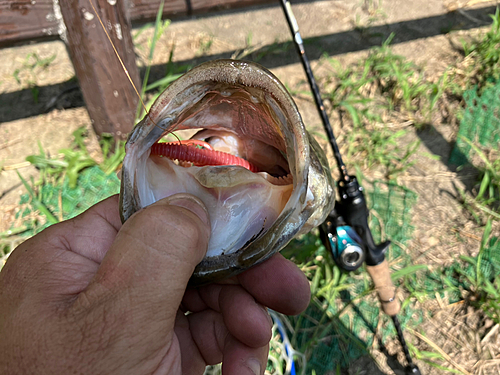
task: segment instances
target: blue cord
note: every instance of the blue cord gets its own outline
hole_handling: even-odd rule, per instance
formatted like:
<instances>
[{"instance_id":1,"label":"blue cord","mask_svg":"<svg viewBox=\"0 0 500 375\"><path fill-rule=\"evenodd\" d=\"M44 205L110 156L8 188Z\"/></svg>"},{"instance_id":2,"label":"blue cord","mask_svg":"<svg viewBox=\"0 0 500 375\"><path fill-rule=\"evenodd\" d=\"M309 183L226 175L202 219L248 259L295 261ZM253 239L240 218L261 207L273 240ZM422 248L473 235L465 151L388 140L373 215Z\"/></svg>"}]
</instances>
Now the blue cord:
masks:
<instances>
[{"instance_id":1,"label":"blue cord","mask_svg":"<svg viewBox=\"0 0 500 375\"><path fill-rule=\"evenodd\" d=\"M291 361L291 368L290 375L296 375L296 371L295 364L293 357L293 349L290 344L288 340L288 335L287 337L286 331L281 320L278 316L274 311L270 310L271 316L273 320L277 325L277 328L285 347L285 351L288 357Z\"/></svg>"}]
</instances>

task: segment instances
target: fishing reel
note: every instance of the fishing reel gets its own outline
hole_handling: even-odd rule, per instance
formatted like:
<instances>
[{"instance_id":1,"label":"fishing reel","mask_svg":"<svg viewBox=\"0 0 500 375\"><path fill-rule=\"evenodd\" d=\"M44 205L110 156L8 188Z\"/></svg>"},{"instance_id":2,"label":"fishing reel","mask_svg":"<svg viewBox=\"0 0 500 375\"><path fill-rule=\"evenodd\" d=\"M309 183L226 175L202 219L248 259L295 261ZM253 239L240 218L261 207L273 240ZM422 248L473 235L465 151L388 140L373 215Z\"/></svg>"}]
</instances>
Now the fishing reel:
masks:
<instances>
[{"instance_id":1,"label":"fishing reel","mask_svg":"<svg viewBox=\"0 0 500 375\"><path fill-rule=\"evenodd\" d=\"M363 264L365 257L365 251L363 247L361 239L354 229L346 224L342 216L339 216L335 209L329 215L324 223L320 227L320 233L322 241L331 254L336 264L342 269L346 271L353 271L357 269Z\"/></svg>"},{"instance_id":2,"label":"fishing reel","mask_svg":"<svg viewBox=\"0 0 500 375\"><path fill-rule=\"evenodd\" d=\"M375 266L383 262L385 258L385 253L390 244L390 241L386 241L380 244L376 245L374 241L368 225L368 211L362 188L357 181L356 177L350 175L348 181L342 180L338 182L338 188L341 202L337 202L336 208L330 213L325 221L320 227L320 234L323 243L331 253L337 265L342 269L346 271L353 271L357 269L366 261L367 265L371 266Z\"/></svg>"}]
</instances>

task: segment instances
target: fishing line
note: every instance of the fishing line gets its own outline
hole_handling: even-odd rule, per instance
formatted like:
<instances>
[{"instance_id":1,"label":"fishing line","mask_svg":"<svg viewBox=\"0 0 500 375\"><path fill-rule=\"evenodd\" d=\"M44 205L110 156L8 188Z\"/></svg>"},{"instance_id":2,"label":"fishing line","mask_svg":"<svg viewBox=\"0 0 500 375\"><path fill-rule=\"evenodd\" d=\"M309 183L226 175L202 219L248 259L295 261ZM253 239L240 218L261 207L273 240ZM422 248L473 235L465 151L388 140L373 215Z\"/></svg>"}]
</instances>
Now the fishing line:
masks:
<instances>
[{"instance_id":1,"label":"fishing line","mask_svg":"<svg viewBox=\"0 0 500 375\"><path fill-rule=\"evenodd\" d=\"M343 161L327 114L324 107L322 99L307 56L305 50L296 19L293 14L290 3L286 0L282 0L281 2L296 48L299 55L315 100L316 105L322 120L323 125L333 151L342 180L348 182L350 179L347 169Z\"/></svg>"},{"instance_id":2,"label":"fishing line","mask_svg":"<svg viewBox=\"0 0 500 375\"><path fill-rule=\"evenodd\" d=\"M101 25L101 26L105 33L114 51L114 52L118 59L126 75L137 95L145 111L147 112L147 109L130 75L115 46L111 38L102 21L100 16L97 11L94 5L92 0L89 0L89 2Z\"/></svg>"},{"instance_id":3,"label":"fishing line","mask_svg":"<svg viewBox=\"0 0 500 375\"><path fill-rule=\"evenodd\" d=\"M144 110L146 115L155 126L158 126L151 117L149 112L143 100L141 95L135 85L123 61L112 40L101 18L94 5L92 0L88 0L98 20L112 47L114 52L120 63L124 72L126 75L136 94ZM172 134L180 143L181 141L179 137L174 133L175 128L168 134ZM161 4L161 9L163 6L163 1ZM156 35L156 29L155 32Z\"/></svg>"}]
</instances>

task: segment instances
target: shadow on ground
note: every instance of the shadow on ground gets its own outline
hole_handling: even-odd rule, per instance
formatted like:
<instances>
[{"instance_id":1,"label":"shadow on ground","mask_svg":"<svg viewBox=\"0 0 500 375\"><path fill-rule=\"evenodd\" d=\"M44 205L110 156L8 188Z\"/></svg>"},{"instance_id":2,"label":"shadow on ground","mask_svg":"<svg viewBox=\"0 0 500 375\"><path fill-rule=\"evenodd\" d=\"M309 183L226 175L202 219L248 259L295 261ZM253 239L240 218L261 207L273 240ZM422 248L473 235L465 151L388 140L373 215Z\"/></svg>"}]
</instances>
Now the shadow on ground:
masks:
<instances>
[{"instance_id":1,"label":"shadow on ground","mask_svg":"<svg viewBox=\"0 0 500 375\"><path fill-rule=\"evenodd\" d=\"M454 30L466 30L490 24L491 20L488 15L494 13L495 7L489 6L467 11L467 17L459 12L452 12L441 15L355 30L347 31L304 40L310 60L318 59L324 54L335 56L351 52L362 51L381 44L392 33L396 33L392 43L396 44L439 35ZM54 109L71 108L83 106L84 101L75 79L57 84L25 89L0 95L0 123L34 116L48 112ZM269 68L287 65L299 61L294 47L290 41L286 43L278 43L258 49L244 58L257 62ZM226 53L202 56L194 59L176 62L177 65L194 66L204 61L230 57L240 51L230 51ZM150 82L155 81L163 77L167 68L167 64L153 66L150 75Z\"/></svg>"},{"instance_id":2,"label":"shadow on ground","mask_svg":"<svg viewBox=\"0 0 500 375\"><path fill-rule=\"evenodd\" d=\"M352 310L352 317L348 318L345 313L341 319L339 314L343 309L333 313L333 317L328 319L328 323L320 331L314 330L315 326L311 325L312 331L303 320L302 333L297 334L297 343L299 351L303 350L309 340L318 341L317 335L323 337L315 344L315 348L308 361L306 373L314 373L321 375L345 374L370 375L386 375L390 373L397 375L405 375L405 369L406 363L400 363L396 355L390 354L381 339L382 334L386 341L395 339L395 331L391 325L382 329L378 324L380 317L377 306L371 306L359 305L359 300L354 299L349 291L340 291L340 299L344 307L349 306ZM373 344L373 340L377 341L378 351L385 357L386 369L381 369L369 352ZM314 306L310 306L304 314L314 319L318 317ZM378 312L374 315L372 313L372 308ZM388 368L393 371L387 373ZM387 331L384 335L381 331Z\"/></svg>"},{"instance_id":3,"label":"shadow on ground","mask_svg":"<svg viewBox=\"0 0 500 375\"><path fill-rule=\"evenodd\" d=\"M453 165L449 163L450 156L455 147L455 142L448 142L440 132L433 125L427 125L424 129L417 131L417 135L425 146L435 155L439 157L441 162L447 167L450 172L454 172L465 187L466 192L472 193L474 187L477 182L477 178L479 174L479 170L470 164L462 166ZM454 192L446 192L456 199L461 200L458 190ZM468 160L468 156L464 155L457 149L454 153L460 153L463 160Z\"/></svg>"}]
</instances>

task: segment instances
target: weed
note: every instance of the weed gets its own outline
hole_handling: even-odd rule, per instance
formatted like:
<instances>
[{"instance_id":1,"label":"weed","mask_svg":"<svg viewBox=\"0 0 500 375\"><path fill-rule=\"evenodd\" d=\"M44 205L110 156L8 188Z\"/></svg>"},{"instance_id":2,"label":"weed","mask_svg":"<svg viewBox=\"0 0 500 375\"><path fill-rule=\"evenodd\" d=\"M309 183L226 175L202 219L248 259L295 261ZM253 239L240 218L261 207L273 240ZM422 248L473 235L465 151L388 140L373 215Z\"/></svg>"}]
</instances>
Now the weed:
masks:
<instances>
[{"instance_id":1,"label":"weed","mask_svg":"<svg viewBox=\"0 0 500 375\"><path fill-rule=\"evenodd\" d=\"M365 67L375 79L379 91L387 100L390 110L399 110L411 112L423 107L421 103L434 88L423 77L423 73L411 62L407 61L404 57L393 54L389 46L395 34L391 34L387 40L380 47L373 49L365 63Z\"/></svg>"},{"instance_id":2,"label":"weed","mask_svg":"<svg viewBox=\"0 0 500 375\"><path fill-rule=\"evenodd\" d=\"M434 83L425 80L423 72L419 68L402 56L397 55L392 52L389 46L394 36L392 33L381 47L372 48L366 60L346 69L340 68L337 61L328 58L334 72L330 80L335 86L328 96L334 108L343 108L351 117L355 126L363 122L363 118L369 122L374 120L381 121L388 112L397 112L399 118L413 121L417 126L428 121L438 102L448 86L449 79L447 74L443 75L438 82Z\"/></svg>"},{"instance_id":3,"label":"weed","mask_svg":"<svg viewBox=\"0 0 500 375\"><path fill-rule=\"evenodd\" d=\"M31 198L33 206L43 215L44 215L49 223L54 224L60 222L40 200L36 195L33 189L20 174L16 171L22 183L28 192Z\"/></svg>"},{"instance_id":4,"label":"weed","mask_svg":"<svg viewBox=\"0 0 500 375\"><path fill-rule=\"evenodd\" d=\"M156 16L155 25L153 36L149 44L149 51L148 60L142 86L140 98L141 98L140 103L139 102L136 114L136 118L142 118L143 107L144 105L142 101L144 97L147 87L151 67L151 63L154 55L154 51L159 38L168 27L170 24L170 20L162 21L161 16L162 18L164 4L164 0L162 0L159 6L159 8Z\"/></svg>"},{"instance_id":5,"label":"weed","mask_svg":"<svg viewBox=\"0 0 500 375\"><path fill-rule=\"evenodd\" d=\"M103 161L100 165L100 168L107 174L113 173L119 169L125 156L125 141L115 141L112 134L102 134L99 142L100 144L103 155ZM114 146L114 150L112 151L113 146Z\"/></svg>"},{"instance_id":6,"label":"weed","mask_svg":"<svg viewBox=\"0 0 500 375\"><path fill-rule=\"evenodd\" d=\"M26 160L39 169L41 173L40 178L36 186L42 185L50 182L58 185L62 184L67 176L68 180L68 185L70 189L74 189L77 185L79 175L84 169L98 164L90 155L85 144L85 138L86 130L83 126L73 132L74 141L71 148L61 149L58 155L53 157L47 154L39 142L39 154L26 157ZM117 170L120 166L125 155L124 141L115 142L111 135L104 134L100 141L104 160L99 165L105 174L110 174Z\"/></svg>"},{"instance_id":7,"label":"weed","mask_svg":"<svg viewBox=\"0 0 500 375\"><path fill-rule=\"evenodd\" d=\"M406 133L405 129L395 130L385 125L387 123L410 123L418 127L429 122L439 103L450 85L450 77L447 72L436 82L430 82L424 79L424 74L420 69L403 57L393 53L389 46L395 34L391 35L380 47L373 48L366 59L347 68L341 67L337 60L327 58L333 71L328 81L329 86L333 88L328 91L326 100L330 102L332 110L338 111L341 119L345 121L344 128L347 159L361 160L362 166L368 168L378 165L384 166L386 177L391 178L404 171L412 165L409 161L410 157L416 153L419 145L417 141L400 148L401 139Z\"/></svg>"},{"instance_id":8,"label":"weed","mask_svg":"<svg viewBox=\"0 0 500 375\"><path fill-rule=\"evenodd\" d=\"M480 92L485 88L500 80L500 8L497 7L495 14L490 16L492 19L492 24L490 29L484 36L482 40L476 41L470 44L464 43L462 45L465 57L464 61L461 65L459 70L455 72L456 80L461 82L461 88L462 92L477 85Z\"/></svg>"},{"instance_id":9,"label":"weed","mask_svg":"<svg viewBox=\"0 0 500 375\"><path fill-rule=\"evenodd\" d=\"M466 138L462 136L459 137L469 145L480 158L484 164L480 167L480 187L476 199L480 204L491 205L495 202L500 202L500 158L495 158L492 162L490 159L482 150Z\"/></svg>"},{"instance_id":10,"label":"weed","mask_svg":"<svg viewBox=\"0 0 500 375\"><path fill-rule=\"evenodd\" d=\"M3 234L12 236L12 231L18 232L23 228L23 232L27 231L31 235L50 225L74 216L98 201L117 192L119 185L115 176L108 176L118 169L125 155L124 142L115 142L111 135L104 135L100 142L102 148L103 160L97 168L98 163L90 156L85 143L86 131L83 126L73 132L73 142L71 147L60 150L58 154L54 156L49 155L39 142L39 154L29 156L25 159L40 170L40 177L36 182L32 179L29 183L18 173L19 179L29 193L21 197L21 204L28 204L25 212L19 212L16 218L20 220L21 226ZM96 170L87 170L93 166ZM0 233L0 240L4 235Z\"/></svg>"},{"instance_id":11,"label":"weed","mask_svg":"<svg viewBox=\"0 0 500 375\"><path fill-rule=\"evenodd\" d=\"M150 83L149 79L151 67L151 63L153 59L156 46L161 35L166 31L170 24L170 20L166 20L162 21L161 17L163 13L164 0L159 7L154 25L154 30L152 38L147 44L149 48L148 58L146 64L146 69L140 95L141 99L136 112L136 121L139 121L150 108L159 95L174 81L187 71L193 67L190 65L178 65L173 63L175 45L172 46L170 53L169 58L163 78ZM141 28L134 36L135 41L145 30L152 26L149 24ZM209 49L212 42L203 44L201 48ZM145 95L151 91L155 92L151 95ZM137 47L142 48L143 46L139 44Z\"/></svg>"},{"instance_id":12,"label":"weed","mask_svg":"<svg viewBox=\"0 0 500 375\"><path fill-rule=\"evenodd\" d=\"M477 192L474 198L472 212L474 215L474 207L479 209L494 219L500 220L500 160L494 150L482 149L464 136L458 135L459 139L468 145L474 153L471 153L472 157L475 153L479 158L480 163L474 163L479 172L478 187ZM463 193L463 199L466 203L471 201Z\"/></svg>"},{"instance_id":13,"label":"weed","mask_svg":"<svg viewBox=\"0 0 500 375\"><path fill-rule=\"evenodd\" d=\"M421 69L403 57L395 54L391 51L390 44L395 34L393 34L379 47L373 48L365 60L346 68L341 67L337 61L327 57L333 72L327 83L331 88L326 95L326 100L330 102L332 110L337 111L345 120L346 148L347 157L366 168L381 165L385 167L387 177L391 178L409 167L409 158L415 153L419 144L406 145L404 150L396 150L404 131L394 131L383 124L409 122L419 127L431 121L439 106L450 98L458 103L465 90L478 83L481 89L500 78L500 13L498 9L492 17L493 22L490 30L481 41L468 45L464 45L467 63L459 69L447 69L436 82L427 81ZM481 185L476 202L480 206L480 210L488 213L491 207L498 205L498 183L499 165L494 163L486 164L481 177ZM466 84L462 83L458 71L466 71ZM370 8L370 2L364 6Z\"/></svg>"},{"instance_id":14,"label":"weed","mask_svg":"<svg viewBox=\"0 0 500 375\"><path fill-rule=\"evenodd\" d=\"M406 130L400 130L395 132L386 127L365 127L359 126L354 128L354 131L348 134L347 139L347 159L350 160L356 159L366 169L379 165L385 167L385 174L386 178L390 179L395 177L406 170L415 163L408 161L411 156L415 154L421 142L417 140L403 147L404 152L402 155L399 139L406 134Z\"/></svg>"},{"instance_id":15,"label":"weed","mask_svg":"<svg viewBox=\"0 0 500 375\"><path fill-rule=\"evenodd\" d=\"M408 329L411 333L425 343L431 348L435 350L431 352L427 351L420 351L410 344L410 349L414 349L414 355L419 359L431 366L440 370L441 370L457 374L470 375L468 371L459 364L452 359L442 348L431 340L425 335L411 329ZM435 362L435 360L443 360L451 364L454 368L441 365Z\"/></svg>"},{"instance_id":16,"label":"weed","mask_svg":"<svg viewBox=\"0 0 500 375\"><path fill-rule=\"evenodd\" d=\"M27 71L31 72L32 74L31 78L34 78L34 71L38 68L44 70L54 61L57 55L55 54L49 57L45 58L41 58L35 53L29 53L26 57L21 67L16 69L13 74L13 76L16 80L18 84L22 84L22 81L20 77L20 73Z\"/></svg>"},{"instance_id":17,"label":"weed","mask_svg":"<svg viewBox=\"0 0 500 375\"><path fill-rule=\"evenodd\" d=\"M361 11L365 14L356 13L352 22L354 29L362 33L362 34L366 34L366 31L374 24L378 21L388 18L386 14L382 9L382 0L363 0L360 5ZM376 36L371 34L366 36Z\"/></svg>"},{"instance_id":18,"label":"weed","mask_svg":"<svg viewBox=\"0 0 500 375\"><path fill-rule=\"evenodd\" d=\"M245 48L236 51L232 54L231 59L239 60L244 58L256 50L256 46L252 46L253 33L249 32L246 37L245 40Z\"/></svg>"},{"instance_id":19,"label":"weed","mask_svg":"<svg viewBox=\"0 0 500 375\"><path fill-rule=\"evenodd\" d=\"M231 55L231 59L235 59L238 60L248 58L249 55L251 60L255 62L259 62L261 60L265 57L272 55L282 55L291 48L292 44L291 42L286 42L282 43L276 40L271 44L266 46L252 45L252 35L253 34L249 33L246 38L246 46L244 49L236 51Z\"/></svg>"},{"instance_id":20,"label":"weed","mask_svg":"<svg viewBox=\"0 0 500 375\"><path fill-rule=\"evenodd\" d=\"M213 43L215 37L206 35L200 39L199 43L199 47L196 53L197 56L201 56L207 54L209 51Z\"/></svg>"},{"instance_id":21,"label":"weed","mask_svg":"<svg viewBox=\"0 0 500 375\"><path fill-rule=\"evenodd\" d=\"M498 273L500 270L500 263L496 262L491 263L491 257L486 257L487 250L499 245L499 239L491 239L492 220L488 220L482 236L479 253L476 257L462 256L459 258L473 267L463 270L458 267L457 271L468 283L467 289L470 293L468 298L468 302L477 309L481 310L496 323L500 325L500 276ZM483 263L486 259L489 263L487 268Z\"/></svg>"},{"instance_id":22,"label":"weed","mask_svg":"<svg viewBox=\"0 0 500 375\"><path fill-rule=\"evenodd\" d=\"M81 127L73 132L74 139L72 148L68 148L60 150L60 156L53 158L46 154L39 142L39 154L26 157L26 160L42 171L41 174L39 184L43 184L48 177L56 181L56 183L62 183L65 177L69 177L69 188L76 188L78 176L83 169L96 164L95 160L91 158L88 152L83 140L85 128Z\"/></svg>"},{"instance_id":23,"label":"weed","mask_svg":"<svg viewBox=\"0 0 500 375\"><path fill-rule=\"evenodd\" d=\"M13 73L13 77L19 85L26 85L30 88L34 102L38 103L39 88L37 86L37 75L42 71L46 69L55 59L57 55L55 54L49 57L45 58L41 58L35 53L29 53L26 57L21 67L16 69Z\"/></svg>"},{"instance_id":24,"label":"weed","mask_svg":"<svg viewBox=\"0 0 500 375\"><path fill-rule=\"evenodd\" d=\"M253 61L258 62L267 56L272 55L281 55L290 50L293 46L292 42L286 41L288 42L280 43L276 39L271 45L263 47L256 51L253 55Z\"/></svg>"},{"instance_id":25,"label":"weed","mask_svg":"<svg viewBox=\"0 0 500 375\"><path fill-rule=\"evenodd\" d=\"M172 48L166 68L166 70L163 78L160 79L147 85L145 89L146 92L153 91L155 92L147 98L148 100L145 105L147 111L150 108L156 100L167 87L184 73L192 68L192 65L179 65L173 63L173 58L174 48Z\"/></svg>"}]
</instances>

